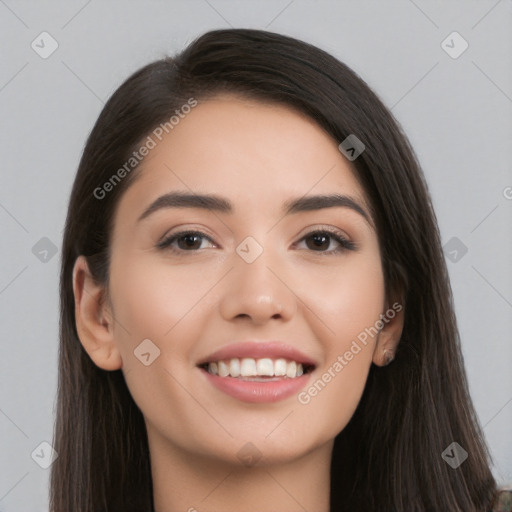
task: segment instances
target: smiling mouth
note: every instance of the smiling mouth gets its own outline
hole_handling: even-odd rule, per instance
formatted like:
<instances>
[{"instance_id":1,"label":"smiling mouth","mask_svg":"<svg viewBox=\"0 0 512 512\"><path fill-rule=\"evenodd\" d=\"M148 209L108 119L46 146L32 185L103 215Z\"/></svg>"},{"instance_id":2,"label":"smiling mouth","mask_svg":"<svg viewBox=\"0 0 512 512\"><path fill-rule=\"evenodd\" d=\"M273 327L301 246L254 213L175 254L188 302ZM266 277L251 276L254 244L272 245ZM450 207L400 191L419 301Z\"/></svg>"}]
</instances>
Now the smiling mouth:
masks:
<instances>
[{"instance_id":1,"label":"smiling mouth","mask_svg":"<svg viewBox=\"0 0 512 512\"><path fill-rule=\"evenodd\" d=\"M271 382L286 379L292 379L297 378L314 370L314 365L299 363L295 361L283 358L261 358L257 359L251 358L231 358L231 359L208 362L198 366L211 374L224 378L235 378L239 380L258 382Z\"/></svg>"}]
</instances>

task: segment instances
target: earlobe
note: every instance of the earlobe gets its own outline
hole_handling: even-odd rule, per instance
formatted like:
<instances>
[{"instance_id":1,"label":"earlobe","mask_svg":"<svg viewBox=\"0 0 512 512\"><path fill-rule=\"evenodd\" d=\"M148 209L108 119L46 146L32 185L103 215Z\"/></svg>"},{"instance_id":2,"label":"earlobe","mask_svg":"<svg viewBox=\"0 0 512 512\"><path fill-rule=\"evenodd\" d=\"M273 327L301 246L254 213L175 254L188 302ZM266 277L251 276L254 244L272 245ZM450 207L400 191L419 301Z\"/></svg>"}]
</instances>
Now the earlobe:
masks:
<instances>
[{"instance_id":1,"label":"earlobe","mask_svg":"<svg viewBox=\"0 0 512 512\"><path fill-rule=\"evenodd\" d=\"M78 337L84 348L94 363L99 367L105 370L116 370L122 368L122 359L114 339L113 319L105 300L105 287L95 282L91 274L85 256L79 256L75 262L73 273L73 288L75 304L75 318Z\"/></svg>"},{"instance_id":2,"label":"earlobe","mask_svg":"<svg viewBox=\"0 0 512 512\"><path fill-rule=\"evenodd\" d=\"M378 366L386 366L392 362L395 356L402 333L404 322L404 308L401 302L395 302L392 307L388 308L382 316L382 320L383 326L379 333L373 356L373 363Z\"/></svg>"}]
</instances>

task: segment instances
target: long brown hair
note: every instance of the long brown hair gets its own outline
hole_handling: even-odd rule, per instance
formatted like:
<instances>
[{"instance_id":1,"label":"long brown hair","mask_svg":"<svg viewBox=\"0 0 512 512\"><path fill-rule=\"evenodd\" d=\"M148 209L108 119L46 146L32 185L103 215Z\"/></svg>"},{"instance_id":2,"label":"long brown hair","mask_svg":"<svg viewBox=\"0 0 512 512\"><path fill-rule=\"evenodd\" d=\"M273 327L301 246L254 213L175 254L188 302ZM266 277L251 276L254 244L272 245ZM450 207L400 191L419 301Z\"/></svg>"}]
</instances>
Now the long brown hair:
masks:
<instances>
[{"instance_id":1,"label":"long brown hair","mask_svg":"<svg viewBox=\"0 0 512 512\"><path fill-rule=\"evenodd\" d=\"M54 446L59 455L51 469L50 512L153 512L152 481L144 418L129 393L121 370L107 372L94 365L79 341L76 330L72 281L72 268L78 255L86 256L95 280L107 286L109 274L109 244L114 210L126 188L137 178L137 168L130 172L100 200L95 192L126 162L148 134L192 97L202 101L220 92L233 92L255 100L285 104L311 117L339 143L354 133L367 147L352 165L369 199L378 234L387 295L401 292L405 310L404 328L394 362L385 368L372 365L361 401L348 425L335 439L331 471L331 511L440 511L489 512L496 495L496 483L489 468L492 460L469 394L449 281L437 224L425 180L410 144L394 117L365 82L343 63L317 47L281 34L247 28L208 31L173 58L164 58L139 69L118 88L106 104L87 140L71 193L62 248L59 371ZM456 441L470 456L454 470L441 456L444 450Z\"/></svg>"}]
</instances>

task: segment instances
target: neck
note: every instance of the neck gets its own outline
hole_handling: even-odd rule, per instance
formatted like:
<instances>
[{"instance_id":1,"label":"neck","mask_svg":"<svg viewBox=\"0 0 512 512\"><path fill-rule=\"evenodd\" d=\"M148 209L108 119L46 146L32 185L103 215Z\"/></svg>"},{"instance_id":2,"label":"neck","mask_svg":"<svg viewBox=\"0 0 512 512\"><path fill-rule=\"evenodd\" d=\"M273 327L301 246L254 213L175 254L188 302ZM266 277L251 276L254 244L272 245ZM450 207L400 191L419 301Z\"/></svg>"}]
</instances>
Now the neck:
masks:
<instances>
[{"instance_id":1,"label":"neck","mask_svg":"<svg viewBox=\"0 0 512 512\"><path fill-rule=\"evenodd\" d=\"M297 512L297 510L315 510L315 512L329 512L330 482L330 466L333 442L329 442L296 459L277 464L267 465L260 462L254 466L231 463L192 453L173 445L148 426L148 439L150 451L155 512L238 512L242 509L246 512L264 512L270 510L278 510L282 512Z\"/></svg>"}]
</instances>

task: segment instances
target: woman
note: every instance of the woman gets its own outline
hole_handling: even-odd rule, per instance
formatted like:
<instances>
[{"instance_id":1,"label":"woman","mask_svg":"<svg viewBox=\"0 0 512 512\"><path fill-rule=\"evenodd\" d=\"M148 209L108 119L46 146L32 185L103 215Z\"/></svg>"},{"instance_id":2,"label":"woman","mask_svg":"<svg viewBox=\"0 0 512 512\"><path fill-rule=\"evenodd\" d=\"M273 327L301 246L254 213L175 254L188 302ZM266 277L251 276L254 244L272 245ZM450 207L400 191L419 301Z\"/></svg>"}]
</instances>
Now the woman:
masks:
<instances>
[{"instance_id":1,"label":"woman","mask_svg":"<svg viewBox=\"0 0 512 512\"><path fill-rule=\"evenodd\" d=\"M59 455L52 467L51 511L292 511L492 511L499 494L490 467L490 456L469 395L447 273L438 230L424 178L410 145L396 121L368 86L345 65L318 48L286 36L258 30L236 29L206 32L177 56L148 64L125 81L106 104L87 141L71 194L62 252L59 388L54 447Z\"/></svg>"}]
</instances>

